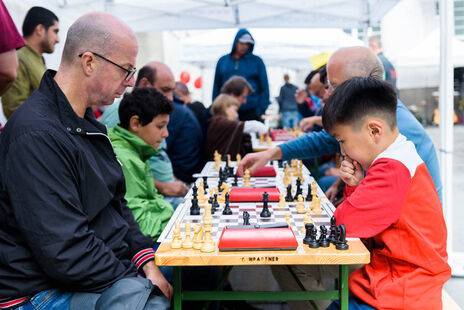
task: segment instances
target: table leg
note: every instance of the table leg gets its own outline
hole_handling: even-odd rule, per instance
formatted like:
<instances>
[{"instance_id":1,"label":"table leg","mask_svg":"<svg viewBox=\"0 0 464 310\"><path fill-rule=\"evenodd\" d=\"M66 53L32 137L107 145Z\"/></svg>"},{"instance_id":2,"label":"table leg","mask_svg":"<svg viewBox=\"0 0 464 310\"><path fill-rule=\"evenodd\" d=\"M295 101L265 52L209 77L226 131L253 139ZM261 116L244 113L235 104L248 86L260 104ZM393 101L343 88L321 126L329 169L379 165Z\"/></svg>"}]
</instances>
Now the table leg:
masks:
<instances>
[{"instance_id":1,"label":"table leg","mask_svg":"<svg viewBox=\"0 0 464 310\"><path fill-rule=\"evenodd\" d=\"M181 267L177 266L174 266L174 310L181 310L182 308L182 294L181 271Z\"/></svg>"},{"instance_id":2,"label":"table leg","mask_svg":"<svg viewBox=\"0 0 464 310\"><path fill-rule=\"evenodd\" d=\"M349 297L348 284L348 276L349 274L348 269L348 265L340 265L340 288L339 286L340 294L340 298L339 296L340 304L340 309L343 310L348 310Z\"/></svg>"}]
</instances>

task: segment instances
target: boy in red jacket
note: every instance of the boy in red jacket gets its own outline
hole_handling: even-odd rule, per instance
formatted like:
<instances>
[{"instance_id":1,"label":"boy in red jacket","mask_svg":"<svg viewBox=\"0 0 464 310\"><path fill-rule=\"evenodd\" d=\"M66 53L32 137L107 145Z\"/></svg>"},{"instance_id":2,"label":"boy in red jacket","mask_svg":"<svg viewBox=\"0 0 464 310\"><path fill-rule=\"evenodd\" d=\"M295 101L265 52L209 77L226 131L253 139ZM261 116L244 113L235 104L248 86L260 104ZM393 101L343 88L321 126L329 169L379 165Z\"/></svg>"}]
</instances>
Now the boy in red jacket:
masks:
<instances>
[{"instance_id":1,"label":"boy in red jacket","mask_svg":"<svg viewBox=\"0 0 464 310\"><path fill-rule=\"evenodd\" d=\"M447 261L446 243L447 233L441 205L432 180L424 163L418 155L413 144L400 134L396 122L396 92L390 84L372 77L355 77L337 87L324 108L322 117L324 128L339 141L342 154L344 159L341 165L341 177L346 184L344 195L345 199L335 212L337 224L345 224L348 237L359 237L364 241L371 253L371 263L362 267L351 274L349 280L350 291L354 296L350 300L350 309L442 309L442 286L450 277L451 271ZM328 309L338 309L338 302L334 302Z\"/></svg>"}]
</instances>

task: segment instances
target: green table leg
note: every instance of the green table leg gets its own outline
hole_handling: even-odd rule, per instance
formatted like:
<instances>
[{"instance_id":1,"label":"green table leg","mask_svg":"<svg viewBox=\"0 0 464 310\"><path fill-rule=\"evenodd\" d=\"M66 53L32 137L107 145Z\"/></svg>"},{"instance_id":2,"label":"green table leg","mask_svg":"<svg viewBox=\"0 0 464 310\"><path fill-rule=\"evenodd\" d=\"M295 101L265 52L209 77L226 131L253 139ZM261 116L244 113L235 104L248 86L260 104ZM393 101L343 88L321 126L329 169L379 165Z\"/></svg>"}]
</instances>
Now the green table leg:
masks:
<instances>
[{"instance_id":1,"label":"green table leg","mask_svg":"<svg viewBox=\"0 0 464 310\"><path fill-rule=\"evenodd\" d=\"M340 265L340 288L339 286L340 292L340 309L343 310L348 310L349 297L348 282L348 273L349 275L348 269L348 265Z\"/></svg>"},{"instance_id":2,"label":"green table leg","mask_svg":"<svg viewBox=\"0 0 464 310\"><path fill-rule=\"evenodd\" d=\"M182 294L181 271L181 267L175 266L174 269L174 310L181 310L182 308Z\"/></svg>"}]
</instances>

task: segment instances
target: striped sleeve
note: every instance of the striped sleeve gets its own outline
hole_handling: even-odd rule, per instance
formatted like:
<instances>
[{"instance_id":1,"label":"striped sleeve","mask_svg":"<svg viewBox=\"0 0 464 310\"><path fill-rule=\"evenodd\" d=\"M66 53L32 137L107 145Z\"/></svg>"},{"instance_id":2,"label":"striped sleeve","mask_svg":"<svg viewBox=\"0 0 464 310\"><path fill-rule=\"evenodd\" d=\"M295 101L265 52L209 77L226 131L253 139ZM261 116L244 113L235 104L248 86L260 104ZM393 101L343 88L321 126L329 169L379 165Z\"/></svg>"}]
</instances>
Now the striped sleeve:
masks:
<instances>
[{"instance_id":1,"label":"striped sleeve","mask_svg":"<svg viewBox=\"0 0 464 310\"><path fill-rule=\"evenodd\" d=\"M152 248L148 248L140 251L132 258L132 261L135 265L137 269L141 268L148 262L154 260L154 255L155 253L153 249Z\"/></svg>"},{"instance_id":2,"label":"striped sleeve","mask_svg":"<svg viewBox=\"0 0 464 310\"><path fill-rule=\"evenodd\" d=\"M0 309L12 309L20 306L25 304L29 301L31 297L29 296L25 297L17 298L4 298L0 297Z\"/></svg>"}]
</instances>

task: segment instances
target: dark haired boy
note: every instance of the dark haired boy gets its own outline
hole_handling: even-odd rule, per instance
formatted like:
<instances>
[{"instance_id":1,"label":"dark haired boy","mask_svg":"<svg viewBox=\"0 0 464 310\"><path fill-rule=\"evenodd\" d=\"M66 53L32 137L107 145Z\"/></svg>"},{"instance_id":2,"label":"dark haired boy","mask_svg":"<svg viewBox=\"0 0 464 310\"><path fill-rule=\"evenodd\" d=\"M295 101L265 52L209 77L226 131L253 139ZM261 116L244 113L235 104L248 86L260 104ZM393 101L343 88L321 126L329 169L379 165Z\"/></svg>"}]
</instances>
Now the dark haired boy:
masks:
<instances>
[{"instance_id":1,"label":"dark haired boy","mask_svg":"<svg viewBox=\"0 0 464 310\"><path fill-rule=\"evenodd\" d=\"M42 55L44 53L53 53L55 45L59 42L59 21L57 16L49 10L42 7L35 6L28 11L25 17L22 28L23 35L26 45L18 51L18 64L17 77L11 88L2 96L2 105L5 116L9 118L14 111L30 96L32 92L38 88L42 77L46 69L45 62Z\"/></svg>"},{"instance_id":2,"label":"dark haired boy","mask_svg":"<svg viewBox=\"0 0 464 310\"><path fill-rule=\"evenodd\" d=\"M156 155L156 151L160 144L168 135L167 125L169 121L169 116L174 110L170 101L154 88L136 88L130 93L125 94L119 107L120 124L109 130L107 130L117 157L121 163L126 183L126 191L125 198L137 221L143 233L152 237L155 242L173 214L173 208L170 203L164 200L155 187L148 160L152 156Z\"/></svg>"},{"instance_id":3,"label":"dark haired boy","mask_svg":"<svg viewBox=\"0 0 464 310\"><path fill-rule=\"evenodd\" d=\"M442 305L442 289L445 282L450 278L451 270L447 263L446 240L447 234L440 201L431 178L424 163L416 152L414 145L399 133L396 121L396 92L390 84L372 77L355 77L338 86L323 109L323 124L325 129L339 141L342 154L344 158L341 165L341 177L346 183L344 202L336 209L335 215L337 223L346 225L347 237L358 237L365 241L371 253L371 263L362 267L351 274L349 283L351 293L356 297L350 300L350 309L441 309ZM335 302L327 309L338 309L338 302Z\"/></svg>"}]
</instances>

